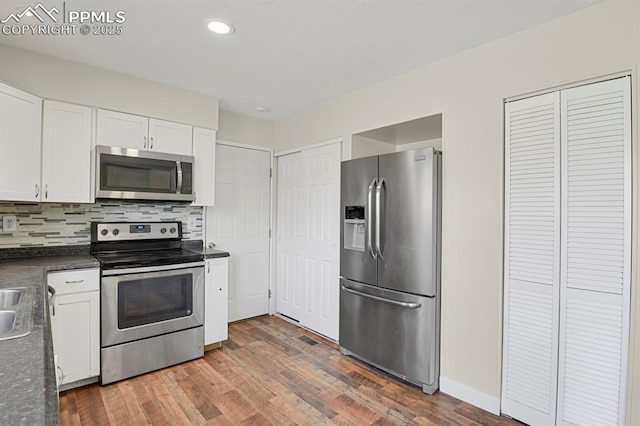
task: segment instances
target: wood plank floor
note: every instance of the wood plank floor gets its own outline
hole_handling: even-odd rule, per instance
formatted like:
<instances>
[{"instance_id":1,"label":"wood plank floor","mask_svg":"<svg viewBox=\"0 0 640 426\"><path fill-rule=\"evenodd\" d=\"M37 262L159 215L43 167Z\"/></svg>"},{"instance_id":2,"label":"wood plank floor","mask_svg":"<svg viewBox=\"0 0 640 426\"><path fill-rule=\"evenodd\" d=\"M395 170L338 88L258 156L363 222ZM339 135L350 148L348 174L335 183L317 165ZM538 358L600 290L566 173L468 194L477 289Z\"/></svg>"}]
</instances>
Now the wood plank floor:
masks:
<instances>
[{"instance_id":1,"label":"wood plank floor","mask_svg":"<svg viewBox=\"0 0 640 426\"><path fill-rule=\"evenodd\" d=\"M417 387L407 384L351 358L340 355L335 344L274 316L263 316L230 324L229 338L221 348L207 352L203 358L106 386L93 385L65 392L60 395L60 413L62 425L256 425L283 424L316 425L330 424L343 425L519 425L516 421L490 414L454 398L438 392L431 396L425 394Z\"/></svg>"}]
</instances>

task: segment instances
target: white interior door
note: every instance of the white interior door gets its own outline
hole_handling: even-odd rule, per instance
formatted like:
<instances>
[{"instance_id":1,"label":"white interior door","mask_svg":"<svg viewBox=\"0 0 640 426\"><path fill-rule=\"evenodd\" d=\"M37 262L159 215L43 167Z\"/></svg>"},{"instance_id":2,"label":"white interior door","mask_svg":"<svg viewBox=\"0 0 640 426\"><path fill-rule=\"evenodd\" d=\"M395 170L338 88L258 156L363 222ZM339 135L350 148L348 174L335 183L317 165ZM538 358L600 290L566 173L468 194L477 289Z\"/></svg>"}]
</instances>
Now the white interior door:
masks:
<instances>
[{"instance_id":1,"label":"white interior door","mask_svg":"<svg viewBox=\"0 0 640 426\"><path fill-rule=\"evenodd\" d=\"M216 170L215 207L207 208L206 219L206 241L215 243L217 248L229 252L229 321L235 321L268 313L269 309L270 197L270 183L271 153L267 151L227 145L218 143L216 149Z\"/></svg>"},{"instance_id":2,"label":"white interior door","mask_svg":"<svg viewBox=\"0 0 640 426\"><path fill-rule=\"evenodd\" d=\"M625 425L631 263L631 114L630 77L564 90L561 95L562 133L562 217L561 246L563 263L561 270L560 337L557 424L604 425Z\"/></svg>"},{"instance_id":3,"label":"white interior door","mask_svg":"<svg viewBox=\"0 0 640 426\"><path fill-rule=\"evenodd\" d=\"M556 404L558 356L560 241L560 97L557 92L505 104L505 215L504 310L502 412L528 424L537 425L553 425L556 417Z\"/></svg>"},{"instance_id":4,"label":"white interior door","mask_svg":"<svg viewBox=\"0 0 640 426\"><path fill-rule=\"evenodd\" d=\"M302 325L334 340L338 340L339 302L339 235L340 163L341 149L340 142L316 148L307 149L297 153L282 156L278 158L277 233L276 311L297 321Z\"/></svg>"}]
</instances>

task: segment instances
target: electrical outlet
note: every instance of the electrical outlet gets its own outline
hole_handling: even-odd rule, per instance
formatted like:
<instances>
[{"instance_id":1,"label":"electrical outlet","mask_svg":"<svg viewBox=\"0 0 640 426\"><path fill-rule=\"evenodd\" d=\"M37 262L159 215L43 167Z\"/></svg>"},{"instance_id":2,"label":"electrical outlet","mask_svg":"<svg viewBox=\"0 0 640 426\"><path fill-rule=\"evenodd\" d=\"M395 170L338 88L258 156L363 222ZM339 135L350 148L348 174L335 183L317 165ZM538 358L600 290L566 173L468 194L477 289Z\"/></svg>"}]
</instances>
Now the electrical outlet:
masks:
<instances>
[{"instance_id":1,"label":"electrical outlet","mask_svg":"<svg viewBox=\"0 0 640 426\"><path fill-rule=\"evenodd\" d=\"M190 232L194 231L196 227L197 221L196 217L189 217L188 220L188 231Z\"/></svg>"},{"instance_id":2,"label":"electrical outlet","mask_svg":"<svg viewBox=\"0 0 640 426\"><path fill-rule=\"evenodd\" d=\"M15 215L5 215L2 220L3 226L3 232L16 232L17 230L17 219Z\"/></svg>"}]
</instances>

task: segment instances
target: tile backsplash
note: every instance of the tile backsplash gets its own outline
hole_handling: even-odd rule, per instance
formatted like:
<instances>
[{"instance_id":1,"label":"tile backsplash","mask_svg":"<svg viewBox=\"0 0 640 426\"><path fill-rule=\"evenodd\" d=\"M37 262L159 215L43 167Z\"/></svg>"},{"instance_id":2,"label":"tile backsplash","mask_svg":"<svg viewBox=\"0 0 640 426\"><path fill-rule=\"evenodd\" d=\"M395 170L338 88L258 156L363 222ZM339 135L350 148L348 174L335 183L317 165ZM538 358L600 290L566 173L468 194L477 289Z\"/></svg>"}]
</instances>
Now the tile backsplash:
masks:
<instances>
[{"instance_id":1,"label":"tile backsplash","mask_svg":"<svg viewBox=\"0 0 640 426\"><path fill-rule=\"evenodd\" d=\"M154 202L102 201L95 204L36 204L0 202L0 218L5 215L16 215L18 227L16 232L3 232L0 220L0 248L11 248L41 246L81 245L90 243L90 223L95 221L106 222L133 221L183 221L183 240L203 240L203 207L195 207L185 203ZM187 224L190 217L195 217L195 227L191 230Z\"/></svg>"}]
</instances>

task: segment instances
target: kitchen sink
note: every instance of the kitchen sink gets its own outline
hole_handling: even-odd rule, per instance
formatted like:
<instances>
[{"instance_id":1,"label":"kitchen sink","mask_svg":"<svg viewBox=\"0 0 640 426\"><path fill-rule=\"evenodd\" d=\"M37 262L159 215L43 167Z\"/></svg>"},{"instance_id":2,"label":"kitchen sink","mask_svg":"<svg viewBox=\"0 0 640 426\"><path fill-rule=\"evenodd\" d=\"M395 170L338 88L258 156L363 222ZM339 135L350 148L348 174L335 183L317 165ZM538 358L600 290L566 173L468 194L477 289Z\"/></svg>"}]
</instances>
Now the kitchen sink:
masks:
<instances>
[{"instance_id":1,"label":"kitchen sink","mask_svg":"<svg viewBox=\"0 0 640 426\"><path fill-rule=\"evenodd\" d=\"M9 289L7 290L0 290L0 309L6 309L16 305L19 303L22 293L20 290L14 289Z\"/></svg>"},{"instance_id":2,"label":"kitchen sink","mask_svg":"<svg viewBox=\"0 0 640 426\"><path fill-rule=\"evenodd\" d=\"M14 311L0 311L0 336L3 334L13 330L15 324L16 312Z\"/></svg>"},{"instance_id":3,"label":"kitchen sink","mask_svg":"<svg viewBox=\"0 0 640 426\"><path fill-rule=\"evenodd\" d=\"M33 308L35 301L36 287L23 287L21 288L13 288L0 290L0 341L26 336L31 333L32 327Z\"/></svg>"}]
</instances>

